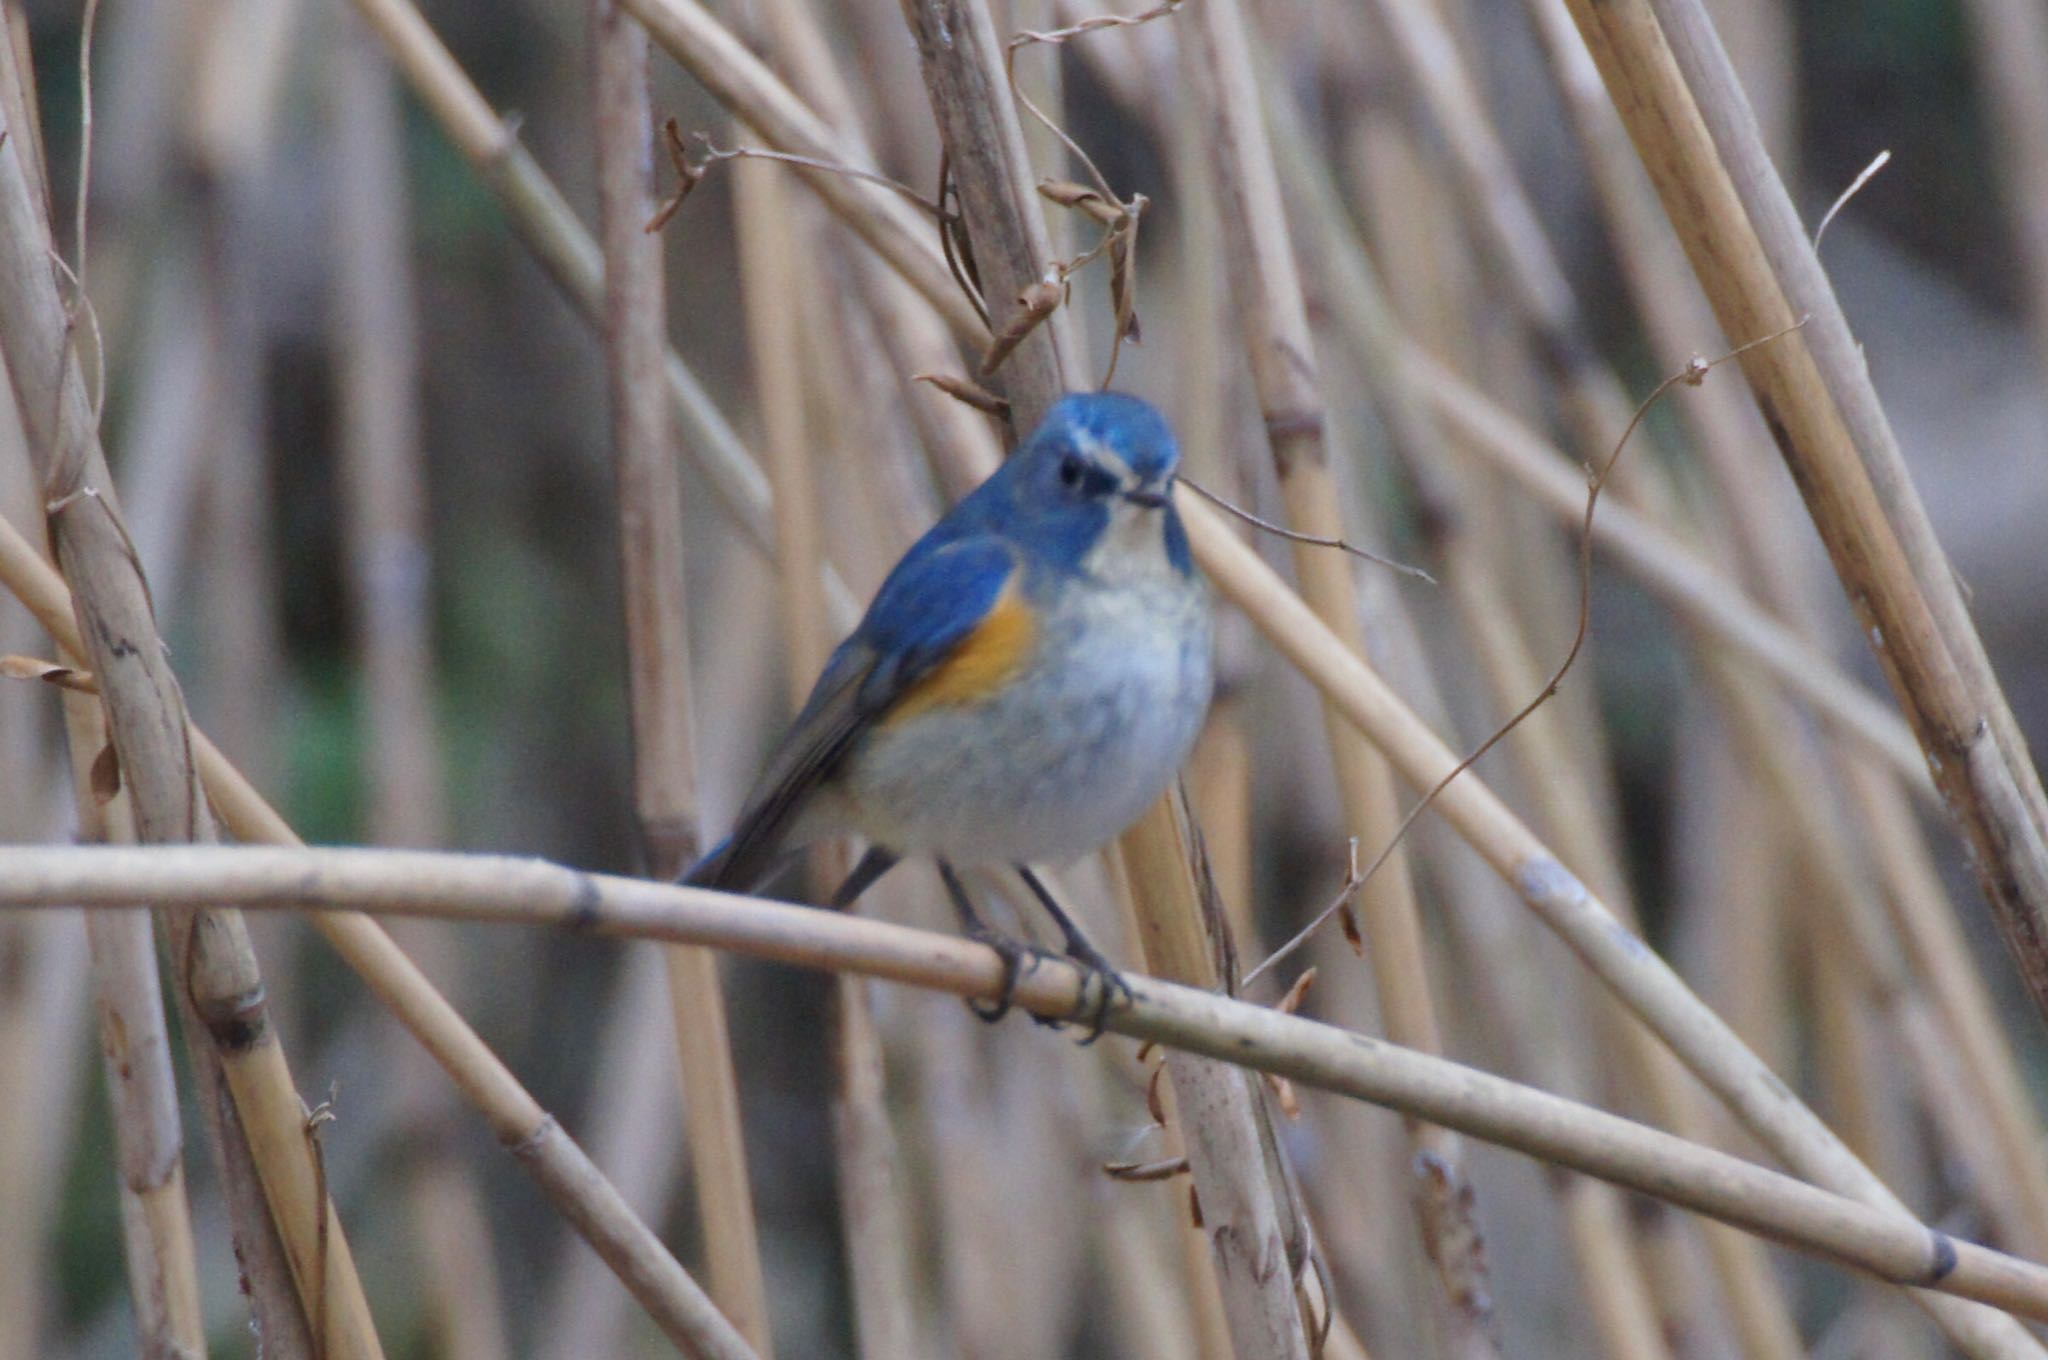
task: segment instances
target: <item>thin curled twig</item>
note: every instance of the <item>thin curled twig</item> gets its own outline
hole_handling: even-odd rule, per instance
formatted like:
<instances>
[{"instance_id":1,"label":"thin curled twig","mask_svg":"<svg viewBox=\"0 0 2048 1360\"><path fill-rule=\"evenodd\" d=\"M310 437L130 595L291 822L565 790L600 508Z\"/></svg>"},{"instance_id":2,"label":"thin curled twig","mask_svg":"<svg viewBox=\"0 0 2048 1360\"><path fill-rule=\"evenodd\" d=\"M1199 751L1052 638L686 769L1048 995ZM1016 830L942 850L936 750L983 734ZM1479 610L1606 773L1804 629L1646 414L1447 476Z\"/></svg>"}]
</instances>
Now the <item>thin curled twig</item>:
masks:
<instances>
[{"instance_id":1,"label":"thin curled twig","mask_svg":"<svg viewBox=\"0 0 2048 1360\"><path fill-rule=\"evenodd\" d=\"M670 117L663 125L665 146L678 180L678 187L659 207L643 230L656 233L670 221L713 164L746 159L770 161L842 176L878 185L904 197L942 223L948 215L943 207L913 188L887 176L847 164L763 148L739 146L720 149L707 131L693 131L688 137L703 143L702 157L693 163L689 158L687 144L676 119Z\"/></svg>"},{"instance_id":2,"label":"thin curled twig","mask_svg":"<svg viewBox=\"0 0 2048 1360\"><path fill-rule=\"evenodd\" d=\"M1096 246L1071 261L1054 264L1062 283L1095 259L1107 254L1110 260L1110 286L1115 319L1109 361L1100 386L1106 390L1114 379L1125 340L1137 340L1140 331L1136 314L1136 235L1148 199L1139 193L1126 200L1117 195L1092 157L1024 92L1016 76L1016 53L1032 45L1059 46L1076 37L1106 29L1136 27L1175 13L1186 0L1165 0L1151 9L1132 16L1110 15L1096 16L1053 30L1022 30L1011 37L1004 50L1005 74L1013 97L1026 112L1056 138L1084 168L1094 188L1050 181L1040 185L1040 192L1065 207L1081 209L1105 228Z\"/></svg>"},{"instance_id":3,"label":"thin curled twig","mask_svg":"<svg viewBox=\"0 0 2048 1360\"><path fill-rule=\"evenodd\" d=\"M1342 539L1306 534L1263 518L1233 503L1182 474L1178 481L1225 512L1260 530L1293 542L1334 549L1436 586L1437 580L1425 569L1376 554Z\"/></svg>"},{"instance_id":4,"label":"thin curled twig","mask_svg":"<svg viewBox=\"0 0 2048 1360\"><path fill-rule=\"evenodd\" d=\"M1779 331L1750 340L1711 360L1696 356L1682 369L1668 376L1640 403L1609 454L1597 470L1589 469L1587 501L1580 528L1579 555L1579 610L1574 636L1568 651L1539 693L1461 760L1426 792L1401 820L1387 842L1366 867L1360 882L1368 881L1400 844L1410 827L1452 781L1467 770L1554 695L1579 656L1590 631L1592 583L1592 526L1598 501L1630 439L1653 407L1676 386L1700 386L1713 368L1803 327L1809 318L1804 317ZM1351 899L1348 890L1248 973L1243 980L1247 985L1305 944L1325 922Z\"/></svg>"}]
</instances>

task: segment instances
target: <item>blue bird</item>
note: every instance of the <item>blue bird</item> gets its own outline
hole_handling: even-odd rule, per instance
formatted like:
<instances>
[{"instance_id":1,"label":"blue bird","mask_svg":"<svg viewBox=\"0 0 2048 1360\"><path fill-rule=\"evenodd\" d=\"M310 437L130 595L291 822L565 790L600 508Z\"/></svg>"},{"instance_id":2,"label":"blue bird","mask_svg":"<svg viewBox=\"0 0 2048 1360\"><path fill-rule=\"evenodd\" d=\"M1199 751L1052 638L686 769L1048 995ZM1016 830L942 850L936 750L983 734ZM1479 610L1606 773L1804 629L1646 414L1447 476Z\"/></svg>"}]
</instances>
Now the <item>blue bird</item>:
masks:
<instances>
[{"instance_id":1,"label":"blue bird","mask_svg":"<svg viewBox=\"0 0 2048 1360\"><path fill-rule=\"evenodd\" d=\"M1012 867L1061 928L1069 954L1101 977L1097 1032L1119 980L1029 866L1069 862L1115 839L1165 790L1192 748L1209 705L1212 685L1212 610L1171 496L1180 450L1163 416L1127 394L1092 393L1065 396L1004 465L926 533L891 571L859 626L835 651L790 730L772 753L730 836L683 876L692 885L752 892L789 852L821 839L858 834L871 847L832 901L845 908L903 856L932 857L969 934L1001 950L1009 976L1004 998L984 1019L1006 1012L1025 950L981 921L956 867Z\"/></svg>"}]
</instances>

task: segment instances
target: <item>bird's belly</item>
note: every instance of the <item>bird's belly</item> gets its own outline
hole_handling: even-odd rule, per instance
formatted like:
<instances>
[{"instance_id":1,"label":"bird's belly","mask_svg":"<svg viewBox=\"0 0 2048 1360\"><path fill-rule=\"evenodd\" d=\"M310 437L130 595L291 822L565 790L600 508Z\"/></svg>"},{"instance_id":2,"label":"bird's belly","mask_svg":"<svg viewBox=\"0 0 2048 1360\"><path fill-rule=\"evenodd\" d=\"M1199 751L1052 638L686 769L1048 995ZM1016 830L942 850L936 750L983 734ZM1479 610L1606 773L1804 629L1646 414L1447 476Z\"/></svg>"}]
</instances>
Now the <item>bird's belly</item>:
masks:
<instances>
[{"instance_id":1,"label":"bird's belly","mask_svg":"<svg viewBox=\"0 0 2048 1360\"><path fill-rule=\"evenodd\" d=\"M874 730L844 769L839 783L853 819L867 837L903 854L929 854L961 863L1067 862L1104 844L1125 829L1163 791L1189 752L1207 708L1212 678L1207 602L1177 591L1167 599L1080 607L1048 622L1038 657L1000 694L977 704L933 708Z\"/></svg>"}]
</instances>

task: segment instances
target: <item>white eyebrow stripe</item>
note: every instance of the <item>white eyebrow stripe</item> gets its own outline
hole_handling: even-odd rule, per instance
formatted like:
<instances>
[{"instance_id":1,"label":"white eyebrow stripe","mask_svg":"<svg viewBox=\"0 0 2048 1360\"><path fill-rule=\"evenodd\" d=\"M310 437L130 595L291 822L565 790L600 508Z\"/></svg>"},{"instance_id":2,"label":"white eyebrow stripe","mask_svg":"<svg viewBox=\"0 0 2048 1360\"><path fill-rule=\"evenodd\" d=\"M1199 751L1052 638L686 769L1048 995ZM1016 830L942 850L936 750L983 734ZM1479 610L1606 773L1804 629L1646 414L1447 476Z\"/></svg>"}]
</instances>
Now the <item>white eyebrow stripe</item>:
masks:
<instances>
[{"instance_id":1,"label":"white eyebrow stripe","mask_svg":"<svg viewBox=\"0 0 2048 1360\"><path fill-rule=\"evenodd\" d=\"M1123 480L1137 480L1136 475L1128 463L1091 432L1084 430L1075 430L1075 443L1077 448L1092 459L1106 465L1114 472L1120 473Z\"/></svg>"}]
</instances>

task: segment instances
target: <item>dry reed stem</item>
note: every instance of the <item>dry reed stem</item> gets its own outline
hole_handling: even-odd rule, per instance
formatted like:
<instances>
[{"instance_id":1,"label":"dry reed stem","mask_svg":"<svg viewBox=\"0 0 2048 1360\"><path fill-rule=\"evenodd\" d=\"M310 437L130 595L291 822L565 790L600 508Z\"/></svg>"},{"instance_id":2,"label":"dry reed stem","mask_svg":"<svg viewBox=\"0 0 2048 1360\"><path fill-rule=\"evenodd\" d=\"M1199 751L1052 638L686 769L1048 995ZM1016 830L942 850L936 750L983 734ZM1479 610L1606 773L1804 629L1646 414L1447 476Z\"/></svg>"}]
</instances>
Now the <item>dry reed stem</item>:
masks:
<instances>
[{"instance_id":1,"label":"dry reed stem","mask_svg":"<svg viewBox=\"0 0 2048 1360\"><path fill-rule=\"evenodd\" d=\"M1770 165L1712 24L1691 0L1652 6L1639 0L1599 8L1574 0L1573 11L1728 336L1744 340L1810 317L1801 332L1743 355L1743 367L1858 614L1974 852L1974 868L2037 1007L2048 1013L2048 801L1906 469L1855 343L1789 198ZM1660 19L1678 36L1670 43Z\"/></svg>"},{"instance_id":2,"label":"dry reed stem","mask_svg":"<svg viewBox=\"0 0 2048 1360\"><path fill-rule=\"evenodd\" d=\"M1219 201L1228 266L1261 413L1293 530L1324 538L1343 537L1342 499L1331 472L1315 353L1243 20L1235 0L1207 0L1188 14L1179 31L1184 70L1216 162L1212 184ZM1457 1139L1443 1131L1416 1125L1409 1130L1416 1156L1414 1203L1424 1244L1450 1304L1446 1317L1453 1353L1463 1357L1499 1353L1484 1254ZM1443 1048L1406 856L1395 852L1362 891L1361 904L1386 1033L1398 1044L1435 1054ZM1326 728L1349 832L1375 854L1392 839L1401 819L1391 775L1381 755L1326 702ZM1297 543L1293 561L1307 605L1346 647L1366 655L1350 561L1338 554Z\"/></svg>"},{"instance_id":3,"label":"dry reed stem","mask_svg":"<svg viewBox=\"0 0 2048 1360\"><path fill-rule=\"evenodd\" d=\"M903 11L919 53L923 75L959 201L991 329L998 337L1009 333L1024 313L1026 291L1056 278L1047 267L1054 257L1016 106L1005 73L1003 49L987 4L979 0L903 0ZM1013 433L1020 437L1036 428L1073 373L1064 313L1057 311L1023 337L991 378L996 389L1010 400Z\"/></svg>"},{"instance_id":4,"label":"dry reed stem","mask_svg":"<svg viewBox=\"0 0 2048 1360\"><path fill-rule=\"evenodd\" d=\"M1815 651L1798 633L1769 615L1695 551L1684 546L1641 510L1622 504L1603 504L1594 522L1594 541L1690 624L1740 653L1873 753L1930 805L1937 797L1925 760L1895 712ZM1576 525L1585 517L1585 477L1549 443L1488 398L1468 380L1413 345L1403 345L1396 359L1422 396L1473 453L1528 492L1532 500L1561 521Z\"/></svg>"},{"instance_id":5,"label":"dry reed stem","mask_svg":"<svg viewBox=\"0 0 2048 1360\"><path fill-rule=\"evenodd\" d=\"M1988 1108L2033 1243L2048 1225L2048 1164L2035 1152L2042 1135L1975 970L1968 965L1953 913L1931 875L1921 836L1899 801L1896 786L1838 743L1838 776L1849 785L1869 845L1876 851L1896 927L1930 963L1928 980L1946 1021L1974 1058L1962 1068L1982 1088L1979 1098ZM1593 58L1562 8L1532 3L1531 12L1579 132L1630 287L1667 368L1677 368L1714 322L1695 283L1680 277L1682 253L1668 223L1660 219ZM1753 409L1729 384L1711 383L1684 401L1728 511L1724 520L1762 597L1783 617L1808 635L1819 631L1819 601L1789 545L1784 511L1765 495L1757 436L1765 432ZM1907 745L1911 765L1892 764L1924 796L1933 789L1916 745ZM1888 709L1883 716L1895 750L1912 734ZM2009 75L2019 58L2003 52L1992 60ZM2023 30L2007 28L2014 50L2028 49ZM2035 47L2038 63L2048 70L2045 33ZM1980 11L2014 10L1996 0L1981 0ZM2048 135L2046 111L2028 135ZM2048 146L2027 164L2048 165ZM2048 192L2032 196L2048 209ZM2043 358L2048 360L2048 330L2044 330ZM2048 263L2048 237L2040 255Z\"/></svg>"},{"instance_id":6,"label":"dry reed stem","mask_svg":"<svg viewBox=\"0 0 2048 1360\"><path fill-rule=\"evenodd\" d=\"M662 380L668 356L662 240L643 230L654 210L652 112L647 82L648 46L645 32L609 0L593 0L589 10L604 286L604 318L628 667L636 823L648 872L657 879L672 880L686 868L699 845L682 540L683 496ZM721 980L714 959L700 951L671 948L665 958L711 1297L757 1353L770 1355L769 1318Z\"/></svg>"},{"instance_id":7,"label":"dry reed stem","mask_svg":"<svg viewBox=\"0 0 2048 1360\"><path fill-rule=\"evenodd\" d=\"M642 1225L582 1152L373 919L356 912L318 916L312 923L452 1077L463 1096L485 1116L499 1139L526 1167L669 1337L706 1355L742 1360L753 1354L649 1229ZM195 762L209 801L237 841L295 847L303 842L200 731L188 727ZM0 520L0 580L26 604L63 649L83 650L65 584L10 525Z\"/></svg>"},{"instance_id":8,"label":"dry reed stem","mask_svg":"<svg viewBox=\"0 0 2048 1360\"><path fill-rule=\"evenodd\" d=\"M1440 483L1432 495L1440 499L1456 484L1442 433L1393 358L1399 330L1373 270L1353 239L1337 191L1290 105L1269 80L1266 106L1282 167L1314 230L1308 236L1348 305L1339 312L1393 441L1424 484ZM1600 1188L1578 1182L1564 1191L1564 1209L1597 1334L1611 1355L1647 1356L1664 1350L1621 1215ZM1487 555L1469 540L1470 506L1439 506L1438 515L1457 536L1443 554L1452 564L1449 583L1483 659L1501 711L1510 711L1542 688L1543 674L1515 641L1518 631L1501 606L1506 598L1474 574ZM1612 866L1618 859L1601 841L1591 796L1579 775L1581 757L1569 759L1551 738L1563 739L1558 709L1547 706L1519 728L1515 747L1536 775L1530 786L1548 805L1550 825L1564 836L1565 859L1586 866ZM1569 1063L1570 1043L1558 1030L1558 1015L1522 967L1488 969L1480 980L1503 1011L1501 1031L1527 1037L1517 1046L1545 1086L1571 1095L1583 1084ZM1669 1055L1645 1049L1643 1031L1619 1016L1625 1046L1644 1063L1669 1065ZM1512 958L1520 947L1503 938L1479 950L1481 957ZM1765 1296L1752 1300L1764 1312L1784 1316L1783 1304ZM1481 912L1460 910L1468 928L1492 927ZM1659 1111L1683 1129L1685 1110L1676 1106ZM1452 899L1464 907L1466 894L1447 884ZM1530 743L1547 743L1548 756L1536 756ZM1652 1093L1669 1085L1650 1082Z\"/></svg>"},{"instance_id":9,"label":"dry reed stem","mask_svg":"<svg viewBox=\"0 0 2048 1360\"><path fill-rule=\"evenodd\" d=\"M991 21L980 0L911 0L904 9L918 42L927 89L963 203L977 203L966 223L988 294L1014 282L1019 288L1049 278L1045 233L1008 90ZM1307 1354L1291 1273L1269 1256L1269 1245L1283 1242L1265 1228L1279 1223L1276 1193L1261 1150L1257 1113L1235 1073L1228 1080L1240 1093L1232 1098L1211 1072L1192 1070L1183 1078L1209 1094L1198 1099L1182 1091L1187 1120L1180 1129L1201 1182L1208 1184L1232 1230L1207 1229L1234 1346L1241 1358ZM1170 854L1161 840L1145 840L1144 826L1171 826L1173 811L1164 797L1136 830L1126 834L1125 851L1143 870L1130 876L1131 900L1146 939L1173 939L1207 957L1206 934L1189 856ZM1061 347L1047 334L1037 360L1007 371L1004 380L1015 430L1032 429L1065 391ZM1035 333L1010 358L1034 353Z\"/></svg>"},{"instance_id":10,"label":"dry reed stem","mask_svg":"<svg viewBox=\"0 0 2048 1360\"><path fill-rule=\"evenodd\" d=\"M822 545L819 499L807 413L809 395L804 362L805 334L820 325L818 290L829 283L815 262L810 204L800 203L777 171L765 166L736 167L735 230L757 409L762 413L777 534L776 585L790 712L800 710L834 643L818 584ZM902 1217L894 1134L886 1108L883 1058L864 979L835 979L832 1054L836 1077L833 1107L834 1149L859 1353L865 1356L913 1355L908 1231ZM828 893L852 867L841 847L825 847L812 853L813 885Z\"/></svg>"},{"instance_id":11,"label":"dry reed stem","mask_svg":"<svg viewBox=\"0 0 2048 1360\"><path fill-rule=\"evenodd\" d=\"M418 358L398 94L380 48L354 15L339 12L325 94L337 183L333 304L337 368L342 528L355 638L364 676L369 838L373 844L432 847L446 843L447 814L433 704L433 659L425 469L418 433ZM435 1332L455 1360L500 1360L507 1355L503 1303L479 1184L468 1165L437 1140L424 1147L403 1186ZM426 1057L392 1030L389 1055L409 1118L430 1122L452 1103ZM458 952L443 927L420 922L409 940L415 954L433 953L443 978L460 970Z\"/></svg>"},{"instance_id":12,"label":"dry reed stem","mask_svg":"<svg viewBox=\"0 0 2048 1360\"><path fill-rule=\"evenodd\" d=\"M511 126L497 116L409 0L356 0L356 7L376 33L414 93L497 198L512 227L583 317L595 327L602 325L604 289L601 251L554 185L515 136ZM663 377L686 450L752 545L767 555L774 547L766 479L690 369L671 351ZM835 608L853 609L842 587L834 586Z\"/></svg>"},{"instance_id":13,"label":"dry reed stem","mask_svg":"<svg viewBox=\"0 0 2048 1360\"><path fill-rule=\"evenodd\" d=\"M1253 1093L1242 1071L1177 1051L1166 1056L1182 1143L1201 1206L1201 1230L1209 1239L1236 1357L1308 1357L1308 1343L1294 1296L1287 1247L1275 1201L1265 1178ZM1176 799L1161 799L1120 841L1146 967L1156 973L1207 993L1221 987L1212 944L1188 868L1191 858Z\"/></svg>"},{"instance_id":14,"label":"dry reed stem","mask_svg":"<svg viewBox=\"0 0 2048 1360\"><path fill-rule=\"evenodd\" d=\"M2048 1268L1945 1236L1888 1209L1868 1205L1595 1109L1358 1034L1153 978L1131 976L1132 1003L1111 1012L1110 1029L1402 1110L1716 1218L1892 1281L1977 1299L2028 1317L2048 1319ZM798 966L855 972L964 996L991 999L1003 989L1003 964L991 949L958 938L815 909L575 870L535 860L418 852L177 846L134 849L24 847L0 854L0 904L23 907L217 901L264 909L399 913L555 925L586 933L686 941ZM1018 983L1018 1003L1034 1013L1064 1020L1085 1016L1091 985L1083 971L1063 960L1045 960Z\"/></svg>"},{"instance_id":15,"label":"dry reed stem","mask_svg":"<svg viewBox=\"0 0 2048 1360\"><path fill-rule=\"evenodd\" d=\"M140 841L212 840L214 827L192 761L183 701L156 633L153 608L116 505L79 361L71 343L72 322L57 294L46 224L36 217L19 145L0 148L0 342L49 516L53 545L67 578L76 584L77 627L58 641L90 664L98 679ZM302 1305L327 1356L369 1359L382 1355L343 1234L323 1188L304 1126L305 1114L264 1008L260 976L239 914L203 910L167 919L181 996L205 1025L186 1031L205 1062L219 1060ZM236 1225L242 1241L265 1229L244 1220ZM8 62L5 83L18 84Z\"/></svg>"},{"instance_id":16,"label":"dry reed stem","mask_svg":"<svg viewBox=\"0 0 2048 1360\"><path fill-rule=\"evenodd\" d=\"M621 0L625 8L646 25L651 35L719 101L759 132L775 150L834 164L872 170L725 27L692 0ZM897 194L862 180L818 170L800 169L796 172L928 301L969 343L986 343L987 329L952 279L936 247L935 222L922 217Z\"/></svg>"},{"instance_id":17,"label":"dry reed stem","mask_svg":"<svg viewBox=\"0 0 2048 1360\"><path fill-rule=\"evenodd\" d=\"M1426 107L1441 133L1453 186L1464 202L1478 247L1496 265L1493 276L1503 284L1530 337L1532 352L1562 398L1564 417L1582 456L1591 461L1611 450L1628 424L1631 404L1593 346L1575 296L1444 20L1425 0L1378 0L1376 9L1415 100Z\"/></svg>"},{"instance_id":18,"label":"dry reed stem","mask_svg":"<svg viewBox=\"0 0 2048 1360\"><path fill-rule=\"evenodd\" d=\"M117 1150L124 1225L123 1242L140 1351L152 1357L204 1360L206 1343L184 1170L182 1128L153 932L147 911L91 913L86 920L102 1053ZM65 694L62 700L73 769L81 839L90 843L133 843L132 820L124 794L102 806L91 790L90 767L106 744L104 709L88 695Z\"/></svg>"}]
</instances>

